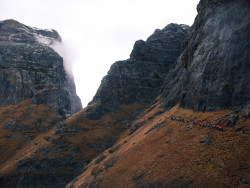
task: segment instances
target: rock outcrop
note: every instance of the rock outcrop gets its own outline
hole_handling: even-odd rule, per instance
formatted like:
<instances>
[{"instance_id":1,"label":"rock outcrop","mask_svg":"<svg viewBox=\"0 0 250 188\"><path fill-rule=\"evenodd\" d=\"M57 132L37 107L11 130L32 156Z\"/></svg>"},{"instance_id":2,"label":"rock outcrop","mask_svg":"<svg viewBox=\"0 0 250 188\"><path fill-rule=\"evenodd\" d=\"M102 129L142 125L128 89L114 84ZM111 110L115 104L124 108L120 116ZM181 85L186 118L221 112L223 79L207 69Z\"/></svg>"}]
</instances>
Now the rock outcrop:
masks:
<instances>
[{"instance_id":1,"label":"rock outcrop","mask_svg":"<svg viewBox=\"0 0 250 188\"><path fill-rule=\"evenodd\" d=\"M191 30L187 45L177 62L169 72L170 72L166 79L164 87L165 87L161 100L167 109L179 103L181 107L205 111L224 109L237 109L250 107L250 53L250 2L245 0L228 1L224 0L215 0L211 1L205 0L201 0L197 7L198 13Z\"/></svg>"},{"instance_id":2,"label":"rock outcrop","mask_svg":"<svg viewBox=\"0 0 250 188\"><path fill-rule=\"evenodd\" d=\"M186 25L170 24L162 30L158 29L145 41L140 40L135 43L134 48L130 56L130 59L123 61L118 61L112 65L107 75L103 79L100 86L89 107L86 112L87 117L96 119L105 113L110 113L116 111L119 105L136 103L141 104L150 104L159 94L160 89L167 74L170 68L181 53L183 45L189 33L190 27Z\"/></svg>"},{"instance_id":3,"label":"rock outcrop","mask_svg":"<svg viewBox=\"0 0 250 188\"><path fill-rule=\"evenodd\" d=\"M0 95L0 104L8 105L11 104L16 104L23 100L30 99L36 104L44 104L51 107L64 118L77 112L82 109L80 98L76 95L74 81L65 71L63 64L63 58L51 47L55 44L61 42L61 38L55 30L41 30L36 28L32 28L13 20L0 21L0 88L1 86Z\"/></svg>"},{"instance_id":4,"label":"rock outcrop","mask_svg":"<svg viewBox=\"0 0 250 188\"><path fill-rule=\"evenodd\" d=\"M0 187L64 187L68 182L68 187L201 187L205 184L209 187L235 186L240 187L248 183L250 161L249 156L249 109L234 111L227 109L249 107L249 54L249 0L201 0L198 6L198 15L190 31L189 27L184 25L171 24L162 30L158 30L145 41L136 41L130 59L114 63L87 108L59 123L58 114L51 113L48 104L65 116L73 107L70 90L74 91L74 86L63 69L62 58L49 46L61 41L60 36L54 31L44 31L41 35L40 30L27 27L14 21L0 22L0 39L0 80L4 88L13 96L8 96L5 91L0 90L0 103L8 106L0 106L0 118L4 117L0 124ZM195 112L191 110L225 110L210 112ZM16 30L12 36L8 30ZM201 122L210 126L198 126ZM224 127L219 131L215 125ZM167 111L163 107L168 108L173 108ZM36 112L41 113L37 117Z\"/></svg>"}]
</instances>

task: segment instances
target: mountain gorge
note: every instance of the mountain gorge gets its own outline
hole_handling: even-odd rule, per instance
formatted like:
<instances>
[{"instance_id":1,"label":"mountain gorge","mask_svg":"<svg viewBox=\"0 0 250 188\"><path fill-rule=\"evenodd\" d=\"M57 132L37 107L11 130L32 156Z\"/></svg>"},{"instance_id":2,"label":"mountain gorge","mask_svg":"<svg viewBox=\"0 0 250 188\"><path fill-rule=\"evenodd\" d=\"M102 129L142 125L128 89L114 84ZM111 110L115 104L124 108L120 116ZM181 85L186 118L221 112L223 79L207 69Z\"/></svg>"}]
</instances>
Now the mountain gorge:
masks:
<instances>
[{"instance_id":1,"label":"mountain gorge","mask_svg":"<svg viewBox=\"0 0 250 188\"><path fill-rule=\"evenodd\" d=\"M248 83L250 72L250 20L250 3L246 0L201 0L197 6L198 14L191 28L186 25L170 24L161 30L157 29L146 41L136 41L129 59L114 63L102 81L96 94L86 108L82 109L80 101L75 91L74 81L66 72L63 65L63 58L53 49L53 45L63 41L55 30L42 30L24 25L14 20L0 21L0 82L1 86L0 97L0 187L89 187L93 188L120 187L242 187L248 187L250 183L249 137L250 131L250 87Z\"/></svg>"}]
</instances>

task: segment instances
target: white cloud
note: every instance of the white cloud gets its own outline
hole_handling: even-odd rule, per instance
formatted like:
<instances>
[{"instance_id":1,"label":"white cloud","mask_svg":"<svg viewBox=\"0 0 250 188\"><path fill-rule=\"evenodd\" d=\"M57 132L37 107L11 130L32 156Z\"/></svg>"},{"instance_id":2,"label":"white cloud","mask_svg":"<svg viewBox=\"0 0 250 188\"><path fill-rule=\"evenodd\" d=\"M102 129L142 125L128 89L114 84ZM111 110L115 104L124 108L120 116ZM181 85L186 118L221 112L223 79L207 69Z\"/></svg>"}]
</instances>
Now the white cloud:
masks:
<instances>
[{"instance_id":1,"label":"white cloud","mask_svg":"<svg viewBox=\"0 0 250 188\"><path fill-rule=\"evenodd\" d=\"M58 31L67 47L67 61L73 64L73 70L78 94L81 98L84 106L92 99L100 83L103 76L105 76L111 64L118 60L127 59L132 49L134 42L140 39L144 40L153 33L156 28L162 28L171 23L187 24L192 25L196 14L196 6L199 0L174 0L176 1L165 0L72 0L0 0L0 20L12 18L17 20L26 25L43 28L53 28Z\"/></svg>"}]
</instances>

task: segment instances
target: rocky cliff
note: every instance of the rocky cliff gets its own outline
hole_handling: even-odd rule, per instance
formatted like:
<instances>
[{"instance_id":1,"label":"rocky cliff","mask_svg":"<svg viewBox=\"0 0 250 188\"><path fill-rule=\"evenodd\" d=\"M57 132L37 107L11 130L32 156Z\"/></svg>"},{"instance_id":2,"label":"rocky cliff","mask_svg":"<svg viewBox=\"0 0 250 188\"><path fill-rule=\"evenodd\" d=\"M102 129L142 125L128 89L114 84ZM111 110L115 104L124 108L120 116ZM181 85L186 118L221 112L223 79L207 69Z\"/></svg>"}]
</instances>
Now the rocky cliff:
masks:
<instances>
[{"instance_id":1,"label":"rocky cliff","mask_svg":"<svg viewBox=\"0 0 250 188\"><path fill-rule=\"evenodd\" d=\"M93 99L90 103L91 107L87 111L87 116L91 118L96 118L105 113L109 113L117 110L119 105L124 104L131 104L135 103L140 104L150 104L159 94L159 92L165 78L168 73L170 68L174 63L182 51L182 48L189 33L190 27L186 25L170 24L161 30L157 29L146 41L138 40L135 44L129 59L124 61L118 61L112 65L107 75L103 79L97 92Z\"/></svg>"},{"instance_id":2,"label":"rocky cliff","mask_svg":"<svg viewBox=\"0 0 250 188\"><path fill-rule=\"evenodd\" d=\"M8 184L11 187L30 187L34 186L45 187L62 187L76 176L85 170L85 166L95 157L113 145L119 138L121 134L131 126L136 117L142 109L150 104L158 94L165 77L170 67L181 52L183 42L186 38L189 32L189 27L184 25L171 24L162 30L158 30L143 44L145 47L144 51L139 49L137 41L129 60L117 62L112 66L108 74L103 80L101 85L96 95L87 108L69 118L62 122L55 122L48 127L44 124L51 120L43 119L43 123L46 131L36 136L32 135L32 140L25 140L22 144L18 138L13 141L15 148L19 147L19 150L13 150L3 147L6 153L2 155L3 159L0 163L0 185ZM29 134L25 130L20 133L23 135L18 135L8 132L17 124L26 124L29 122L14 121L17 117L11 117L6 124L0 125L5 131L0 139L2 143L9 143L10 138L15 137L22 138ZM39 100L43 98L43 93L36 98L32 97L31 100ZM54 50L46 46L44 48L54 54ZM44 90L49 90L48 85L41 84ZM50 79L50 74L43 76L47 79ZM2 116L6 113L7 109L4 108ZM43 46L34 41L34 45ZM152 51L152 58L147 54ZM5 156L13 156L9 160ZM135 127L130 129L135 132ZM4 127L10 128L7 131ZM60 58L57 54L56 58ZM65 93L62 93L66 98Z\"/></svg>"},{"instance_id":3,"label":"rocky cliff","mask_svg":"<svg viewBox=\"0 0 250 188\"><path fill-rule=\"evenodd\" d=\"M61 38L55 30L41 30L36 28L32 28L13 20L0 21L0 88L1 86L0 95L0 104L8 105L11 104L16 104L24 100L29 99L36 104L44 104L50 106L58 113L65 118L77 112L82 109L81 103L79 98L76 94L75 89L74 80L67 75L63 65L63 58L51 47L55 44L61 42Z\"/></svg>"},{"instance_id":4,"label":"rocky cliff","mask_svg":"<svg viewBox=\"0 0 250 188\"><path fill-rule=\"evenodd\" d=\"M249 82L250 78L250 35L249 31L250 27L250 5L249 1L239 0L234 1L216 0L211 1L205 0L201 0L197 7L198 13L191 30L187 45L178 60L174 67L170 70L165 82L163 95L161 100L168 109L179 102L181 107L208 111L222 109L239 109L245 107L250 107L250 86Z\"/></svg>"},{"instance_id":5,"label":"rocky cliff","mask_svg":"<svg viewBox=\"0 0 250 188\"><path fill-rule=\"evenodd\" d=\"M127 83L125 91L120 92L120 96L115 96L120 87L115 83L125 77L123 73L136 75L133 70L146 70L145 76L151 68L147 69L142 66L138 69L135 65L138 61L147 67L147 62L156 61L156 65L161 64L163 57L159 55L157 50L158 45L150 48L146 42L140 41L136 42L129 61L115 63L108 74L104 79L92 103L96 102L110 104L119 100L120 104L134 102L145 103L152 101L153 95L161 94L149 108L143 110L131 123L131 127L122 133L119 139L112 148L106 150L87 165L84 172L67 185L67 187L152 187L156 188L167 187L214 187L249 187L250 181L249 169L250 165L249 154L250 150L249 145L250 141L249 130L250 86L248 82L250 78L250 32L250 2L245 0L201 0L197 7L198 13L187 40L184 45L183 51L171 68L166 70L166 75L162 91L157 90L155 94L150 91L152 95L142 94L145 98L136 97L149 86L143 87L144 82L129 82L136 85L132 90L136 93L130 92L131 85ZM124 101L127 97L129 93L132 101ZM111 90L114 98L109 97ZM132 66L127 70L123 67ZM152 88L158 88L155 83Z\"/></svg>"},{"instance_id":6,"label":"rocky cliff","mask_svg":"<svg viewBox=\"0 0 250 188\"><path fill-rule=\"evenodd\" d=\"M249 154L250 113L249 109L241 109L249 106L249 57L249 2L242 0L201 0L198 6L198 14L187 40L189 30L188 26L171 24L162 30L158 30L145 41L137 41L131 54L130 59L113 64L107 76L103 78L102 83L93 99L87 107L64 121L60 122L57 114L53 114L47 105L30 105L30 101L36 101L34 97L14 105L0 106L0 130L0 187L63 187L68 183L67 187L155 187L220 187L248 187L250 183L249 169L250 165ZM43 46L36 37L33 43L30 38L28 44ZM195 112L191 109L185 109L180 107L191 108L198 110L217 110L210 112ZM240 111L224 110L219 110L226 108L238 108ZM52 49L47 46L45 50L50 50L54 53Z\"/></svg>"}]
</instances>

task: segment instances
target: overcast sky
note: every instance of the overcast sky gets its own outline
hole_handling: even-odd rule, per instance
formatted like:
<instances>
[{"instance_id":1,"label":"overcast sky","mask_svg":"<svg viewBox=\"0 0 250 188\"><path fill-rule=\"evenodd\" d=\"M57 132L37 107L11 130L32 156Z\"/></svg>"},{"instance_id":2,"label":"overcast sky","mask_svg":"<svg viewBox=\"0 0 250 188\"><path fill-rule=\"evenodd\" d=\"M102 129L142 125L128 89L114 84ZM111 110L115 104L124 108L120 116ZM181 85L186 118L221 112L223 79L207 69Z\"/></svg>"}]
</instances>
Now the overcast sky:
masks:
<instances>
[{"instance_id":1,"label":"overcast sky","mask_svg":"<svg viewBox=\"0 0 250 188\"><path fill-rule=\"evenodd\" d=\"M157 28L161 29L170 23L174 23L192 25L192 24L197 13L196 6L200 0L0 0L0 20L10 19L14 19L26 25L41 28L52 28L58 31L61 36L66 47L65 55L69 62L73 68L77 92L82 101L83 107L92 99L101 82L102 77L106 75L110 67L115 61L128 59L133 47L135 41L141 39L146 40Z\"/></svg>"}]
</instances>

